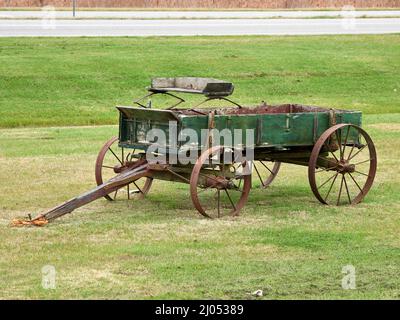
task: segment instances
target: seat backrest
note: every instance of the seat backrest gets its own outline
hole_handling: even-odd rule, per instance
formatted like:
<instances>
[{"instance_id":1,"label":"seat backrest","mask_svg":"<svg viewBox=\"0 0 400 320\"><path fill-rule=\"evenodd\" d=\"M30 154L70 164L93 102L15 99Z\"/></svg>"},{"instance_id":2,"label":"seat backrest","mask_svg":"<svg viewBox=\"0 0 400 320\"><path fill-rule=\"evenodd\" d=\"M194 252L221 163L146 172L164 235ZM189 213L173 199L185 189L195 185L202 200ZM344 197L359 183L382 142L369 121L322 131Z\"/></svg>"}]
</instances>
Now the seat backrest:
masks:
<instances>
[{"instance_id":1,"label":"seat backrest","mask_svg":"<svg viewBox=\"0 0 400 320\"><path fill-rule=\"evenodd\" d=\"M220 96L222 97L231 95L233 93L234 87L232 83L216 79L210 78L186 77L177 77L173 78L153 78L151 82L151 87L148 88L149 91L156 92L165 92L169 91L178 92L190 93L203 94L206 96Z\"/></svg>"}]
</instances>

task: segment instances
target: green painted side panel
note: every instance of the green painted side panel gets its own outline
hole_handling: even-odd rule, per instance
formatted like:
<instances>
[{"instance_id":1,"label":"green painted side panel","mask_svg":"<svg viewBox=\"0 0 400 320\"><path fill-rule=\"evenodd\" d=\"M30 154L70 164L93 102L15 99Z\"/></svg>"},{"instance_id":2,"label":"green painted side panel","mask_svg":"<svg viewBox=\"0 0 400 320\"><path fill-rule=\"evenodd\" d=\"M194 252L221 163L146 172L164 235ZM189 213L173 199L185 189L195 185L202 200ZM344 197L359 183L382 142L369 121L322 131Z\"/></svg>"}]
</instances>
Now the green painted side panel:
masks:
<instances>
[{"instance_id":1,"label":"green painted side panel","mask_svg":"<svg viewBox=\"0 0 400 320\"><path fill-rule=\"evenodd\" d=\"M246 115L242 115L234 116L228 115L230 116L220 116L220 122L221 128L217 126L217 129L223 129L225 124L226 128L230 129L233 135L232 139L233 139L235 145L239 145L241 144L246 145L251 145L256 144L257 129L258 125L257 126L258 121L257 116L251 115L252 116Z\"/></svg>"},{"instance_id":2,"label":"green painted side panel","mask_svg":"<svg viewBox=\"0 0 400 320\"><path fill-rule=\"evenodd\" d=\"M216 115L214 119L215 128L224 138L218 137L214 131L214 141L219 141L219 144L231 144L231 140L236 145L241 144L254 145L258 147L281 147L312 146L322 133L330 127L329 112L305 112L303 113L281 113L250 115ZM146 140L146 134L151 129L159 129L164 132L167 140L166 147L170 145L170 138L174 138L177 148L188 141L181 141L187 130L197 133L198 141L192 141L192 147L200 149L205 145L207 138L208 122L208 116L203 115L189 116L179 115L175 118L170 113L152 112L153 110L140 109L140 114L135 110L126 110L120 114L120 146L145 149L151 142ZM361 112L344 111L336 114L336 123L350 123L361 126ZM358 141L358 134L354 131L350 130L348 137L349 142ZM170 133L170 120L177 126L178 138ZM146 112L150 115L147 119ZM180 140L176 144L176 139Z\"/></svg>"},{"instance_id":3,"label":"green painted side panel","mask_svg":"<svg viewBox=\"0 0 400 320\"><path fill-rule=\"evenodd\" d=\"M235 129L241 130L242 143L248 142L249 136L256 146L263 147L309 146L312 146L322 133L329 128L329 113L321 112L316 113L302 113L280 114L246 115L227 115L215 116L215 128L221 131L226 128L231 130L233 136ZM190 116L181 118L182 128L189 128L195 131L200 138L201 129L207 129L208 123L208 116ZM361 112L349 112L347 113L337 114L336 123L350 123L361 126ZM350 141L358 138L350 131L349 140ZM198 144L204 145L204 133L203 140L199 139ZM220 143L223 144L223 138Z\"/></svg>"},{"instance_id":4,"label":"green painted side panel","mask_svg":"<svg viewBox=\"0 0 400 320\"><path fill-rule=\"evenodd\" d=\"M259 145L266 146L285 146L289 145L293 146L300 145L309 145L314 143L314 128L315 116L320 124L316 128L327 127L328 119L324 114L315 115L307 113L302 113L300 114L285 114L263 115L261 123L261 140Z\"/></svg>"},{"instance_id":5,"label":"green painted side panel","mask_svg":"<svg viewBox=\"0 0 400 320\"><path fill-rule=\"evenodd\" d=\"M168 110L149 109L126 106L119 106L116 108L120 111L119 130L119 144L121 147L141 149L146 149L153 141L148 141L148 134L150 130L154 130L156 129L164 135L163 139L161 140L163 145L168 145L171 137L170 136L171 126L179 127L179 118L175 112Z\"/></svg>"},{"instance_id":6,"label":"green painted side panel","mask_svg":"<svg viewBox=\"0 0 400 320\"><path fill-rule=\"evenodd\" d=\"M213 137L215 141L220 141L220 144L225 144L232 145L232 143L239 144L245 144L247 140L251 140L255 142L255 136L257 124L257 117L253 116L238 116L216 115L214 119L214 128L216 129L213 133ZM203 147L207 140L208 124L208 116L188 116L188 117L181 117L182 129L187 129L194 130L199 138L197 142L199 146ZM246 139L248 134L249 139Z\"/></svg>"}]
</instances>

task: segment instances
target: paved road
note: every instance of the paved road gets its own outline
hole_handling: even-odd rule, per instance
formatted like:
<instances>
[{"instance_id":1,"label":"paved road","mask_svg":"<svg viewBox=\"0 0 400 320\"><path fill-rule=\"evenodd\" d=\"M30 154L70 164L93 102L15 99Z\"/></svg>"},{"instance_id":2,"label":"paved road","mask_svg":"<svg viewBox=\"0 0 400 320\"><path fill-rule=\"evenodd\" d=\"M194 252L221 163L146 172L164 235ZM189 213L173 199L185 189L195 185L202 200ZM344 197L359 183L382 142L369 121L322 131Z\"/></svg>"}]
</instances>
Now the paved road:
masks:
<instances>
[{"instance_id":1,"label":"paved road","mask_svg":"<svg viewBox=\"0 0 400 320\"><path fill-rule=\"evenodd\" d=\"M358 19L354 20L338 19L234 19L180 20L62 20L49 21L43 20L0 20L0 36L129 36L159 36L194 35L307 35L340 34L369 34L400 33L400 19L379 18L377 19Z\"/></svg>"},{"instance_id":2,"label":"paved road","mask_svg":"<svg viewBox=\"0 0 400 320\"><path fill-rule=\"evenodd\" d=\"M355 17L396 17L400 16L400 10L376 11L358 11L344 10L342 11L78 11L76 15L79 18L120 18L143 19L206 19L210 18L221 19L231 19L272 18L276 17L289 18L336 17L350 16ZM47 16L51 13L44 11L0 11L0 18L42 18ZM55 18L72 18L72 11L54 11Z\"/></svg>"}]
</instances>

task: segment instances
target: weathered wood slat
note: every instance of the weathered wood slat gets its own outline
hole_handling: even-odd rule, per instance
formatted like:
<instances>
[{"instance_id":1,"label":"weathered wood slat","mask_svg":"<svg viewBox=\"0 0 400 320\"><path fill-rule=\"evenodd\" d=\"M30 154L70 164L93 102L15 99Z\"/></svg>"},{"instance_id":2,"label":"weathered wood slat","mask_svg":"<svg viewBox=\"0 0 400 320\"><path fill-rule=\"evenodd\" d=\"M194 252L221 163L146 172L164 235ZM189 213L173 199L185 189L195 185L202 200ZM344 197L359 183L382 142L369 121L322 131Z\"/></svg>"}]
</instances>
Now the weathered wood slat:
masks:
<instances>
[{"instance_id":1,"label":"weathered wood slat","mask_svg":"<svg viewBox=\"0 0 400 320\"><path fill-rule=\"evenodd\" d=\"M132 182L137 180L149 174L149 171L147 163L123 172L104 183L78 196L39 215L35 218L31 220L14 220L12 224L16 226L23 225L42 225L66 214L70 213L76 209L96 200L121 188Z\"/></svg>"}]
</instances>

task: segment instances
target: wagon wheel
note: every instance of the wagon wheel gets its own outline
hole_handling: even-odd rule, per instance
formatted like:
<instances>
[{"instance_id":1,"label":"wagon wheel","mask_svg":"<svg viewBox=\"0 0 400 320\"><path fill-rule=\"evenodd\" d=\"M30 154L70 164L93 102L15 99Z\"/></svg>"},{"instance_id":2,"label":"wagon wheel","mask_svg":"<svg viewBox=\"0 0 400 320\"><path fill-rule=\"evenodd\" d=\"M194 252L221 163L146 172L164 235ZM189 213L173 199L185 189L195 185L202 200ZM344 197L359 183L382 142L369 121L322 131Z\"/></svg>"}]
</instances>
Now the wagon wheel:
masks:
<instances>
[{"instance_id":1,"label":"wagon wheel","mask_svg":"<svg viewBox=\"0 0 400 320\"><path fill-rule=\"evenodd\" d=\"M262 188L267 188L273 181L278 173L280 169L281 163L279 162L273 162L261 160L257 160L259 161L253 161L252 164L253 174L252 180L253 178L253 186L258 187L258 184L254 182L256 181L260 181L260 183L259 187Z\"/></svg>"},{"instance_id":2,"label":"wagon wheel","mask_svg":"<svg viewBox=\"0 0 400 320\"><path fill-rule=\"evenodd\" d=\"M190 180L190 189L192 202L197 210L204 216L210 218L215 218L230 215L238 215L240 211L247 201L251 186L251 175L249 162L242 159L233 159L233 151L227 149L222 146L215 146L203 152L197 160L192 172ZM231 161L226 161L229 155Z\"/></svg>"},{"instance_id":3,"label":"wagon wheel","mask_svg":"<svg viewBox=\"0 0 400 320\"><path fill-rule=\"evenodd\" d=\"M96 183L99 185L117 175L128 161L139 161L135 159L140 159L141 154L135 152L135 150L122 148L118 148L118 137L113 137L104 144L99 153L96 161L95 172ZM126 197L128 199L134 199L143 198L149 191L153 181L153 178L145 177L132 182L126 186L119 189L111 194L104 196L107 200L112 201Z\"/></svg>"},{"instance_id":4,"label":"wagon wheel","mask_svg":"<svg viewBox=\"0 0 400 320\"><path fill-rule=\"evenodd\" d=\"M314 194L321 203L338 205L343 204L356 204L362 201L372 186L376 172L377 164L377 157L375 148L371 138L364 130L357 126L350 124L340 124L332 127L327 130L320 136L313 149L310 157L308 174L311 188Z\"/></svg>"}]
</instances>

